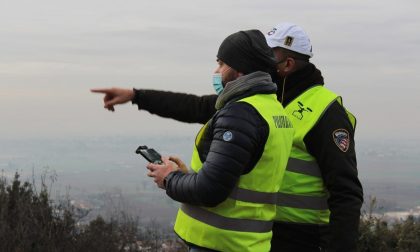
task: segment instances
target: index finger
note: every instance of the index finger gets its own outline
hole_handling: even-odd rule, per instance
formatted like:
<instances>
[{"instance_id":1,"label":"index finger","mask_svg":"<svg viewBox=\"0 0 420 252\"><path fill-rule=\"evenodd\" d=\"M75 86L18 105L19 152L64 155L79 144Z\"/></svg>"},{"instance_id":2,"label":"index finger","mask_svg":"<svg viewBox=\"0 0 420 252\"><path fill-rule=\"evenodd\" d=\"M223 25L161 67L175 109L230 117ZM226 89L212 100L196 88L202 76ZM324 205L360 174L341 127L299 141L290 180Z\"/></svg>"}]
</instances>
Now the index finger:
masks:
<instances>
[{"instance_id":1,"label":"index finger","mask_svg":"<svg viewBox=\"0 0 420 252\"><path fill-rule=\"evenodd\" d=\"M111 91L111 89L107 88L98 88L94 89L90 89L91 92L96 93L107 93Z\"/></svg>"}]
</instances>

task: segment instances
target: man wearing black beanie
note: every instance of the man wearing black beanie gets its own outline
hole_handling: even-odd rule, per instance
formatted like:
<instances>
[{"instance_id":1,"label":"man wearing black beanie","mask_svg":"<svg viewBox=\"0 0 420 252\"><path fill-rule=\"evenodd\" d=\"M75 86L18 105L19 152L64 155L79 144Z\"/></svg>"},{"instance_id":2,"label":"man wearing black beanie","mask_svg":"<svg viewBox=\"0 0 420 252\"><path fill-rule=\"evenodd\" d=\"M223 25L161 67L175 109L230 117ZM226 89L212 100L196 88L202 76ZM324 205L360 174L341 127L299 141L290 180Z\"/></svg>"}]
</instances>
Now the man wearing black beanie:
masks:
<instances>
[{"instance_id":1,"label":"man wearing black beanie","mask_svg":"<svg viewBox=\"0 0 420 252\"><path fill-rule=\"evenodd\" d=\"M257 30L250 30L235 33L226 38L220 46L217 54L218 66L214 73L220 78L215 78L223 88L216 102L217 112L203 127L197 135L195 147L192 155L191 168L193 172L185 173L178 168L185 166L182 161L175 159L164 159L164 165L150 163L147 167L150 171L148 175L154 179L158 186L166 190L167 195L177 201L183 203L178 213L174 228L179 237L191 247L190 251L269 251L272 234L272 221L275 215L276 194L280 187L291 148L294 130L281 105L277 100L276 93L277 88L268 73L275 67L275 60L263 34Z\"/></svg>"},{"instance_id":2,"label":"man wearing black beanie","mask_svg":"<svg viewBox=\"0 0 420 252\"><path fill-rule=\"evenodd\" d=\"M249 30L247 31L241 31L228 36L221 44L218 51L217 58L221 60L236 70L244 74L248 74L257 71L270 72L276 68L276 62L272 50L268 46L264 36L259 30Z\"/></svg>"},{"instance_id":3,"label":"man wearing black beanie","mask_svg":"<svg viewBox=\"0 0 420 252\"><path fill-rule=\"evenodd\" d=\"M276 195L281 185L292 143L294 130L282 106L277 100L276 92L277 86L272 81L269 73L275 66L275 60L263 34L256 30L236 32L227 37L220 46L217 56L218 65L215 71L214 84L219 93L216 105L217 111L197 134L191 161L191 172L187 173L180 170L186 165L175 157L163 158L163 164L148 164L148 176L152 177L159 187L165 189L168 196L177 201L183 203L179 209L174 229L178 236L188 244L191 251L270 251L273 220L276 213Z\"/></svg>"}]
</instances>

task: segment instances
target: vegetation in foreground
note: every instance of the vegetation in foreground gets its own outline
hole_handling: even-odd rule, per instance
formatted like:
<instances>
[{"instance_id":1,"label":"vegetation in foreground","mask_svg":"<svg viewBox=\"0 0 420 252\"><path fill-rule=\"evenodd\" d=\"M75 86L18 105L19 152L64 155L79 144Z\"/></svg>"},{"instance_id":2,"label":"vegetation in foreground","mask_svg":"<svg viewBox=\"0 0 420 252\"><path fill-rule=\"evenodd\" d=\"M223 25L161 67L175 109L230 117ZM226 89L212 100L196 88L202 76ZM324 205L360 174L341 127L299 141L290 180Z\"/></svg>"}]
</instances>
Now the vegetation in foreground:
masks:
<instances>
[{"instance_id":1,"label":"vegetation in foreground","mask_svg":"<svg viewBox=\"0 0 420 252\"><path fill-rule=\"evenodd\" d=\"M137 251L186 251L186 247L172 236L166 234L160 226L154 221L143 224L136 218L132 218L123 212L107 221L100 216L84 225L81 220L88 214L71 205L69 199L57 204L50 199L49 186L45 183L46 177L42 176L40 189L38 192L34 183L22 182L16 172L13 180L9 183L4 177L0 178L0 251L41 251L45 252L52 251Z\"/></svg>"},{"instance_id":2,"label":"vegetation in foreground","mask_svg":"<svg viewBox=\"0 0 420 252\"><path fill-rule=\"evenodd\" d=\"M69 199L55 204L50 198L49 187L45 182L45 176L42 176L40 190L36 189L35 183L21 182L17 172L10 184L4 177L0 177L0 251L135 251L187 251L186 247L172 236L166 233L154 222L143 224L137 219L129 216L122 212L119 216L106 220L100 216L84 225L81 221L87 214L71 205ZM377 200L371 199L369 211L363 214L360 225L359 246L359 251L379 252L396 251L404 252L420 251L420 220L413 217L391 223L385 221L383 217L372 214Z\"/></svg>"}]
</instances>

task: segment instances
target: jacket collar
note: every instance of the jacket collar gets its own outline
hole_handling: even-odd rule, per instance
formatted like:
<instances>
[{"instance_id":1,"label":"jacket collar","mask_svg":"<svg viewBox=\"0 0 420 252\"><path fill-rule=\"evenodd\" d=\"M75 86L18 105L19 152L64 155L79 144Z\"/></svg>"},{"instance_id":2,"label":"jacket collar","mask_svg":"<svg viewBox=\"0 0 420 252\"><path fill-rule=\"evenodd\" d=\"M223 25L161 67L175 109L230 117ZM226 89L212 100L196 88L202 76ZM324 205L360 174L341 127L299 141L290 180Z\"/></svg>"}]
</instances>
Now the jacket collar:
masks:
<instances>
[{"instance_id":1,"label":"jacket collar","mask_svg":"<svg viewBox=\"0 0 420 252\"><path fill-rule=\"evenodd\" d=\"M285 82L283 102L283 106L286 106L298 96L303 93L308 89L314 86L319 85L324 85L324 81L320 70L319 70L310 62L308 65L301 69L293 73L285 78ZM275 81L278 87L277 92L278 100L281 101L283 84L284 78L282 78Z\"/></svg>"}]
</instances>

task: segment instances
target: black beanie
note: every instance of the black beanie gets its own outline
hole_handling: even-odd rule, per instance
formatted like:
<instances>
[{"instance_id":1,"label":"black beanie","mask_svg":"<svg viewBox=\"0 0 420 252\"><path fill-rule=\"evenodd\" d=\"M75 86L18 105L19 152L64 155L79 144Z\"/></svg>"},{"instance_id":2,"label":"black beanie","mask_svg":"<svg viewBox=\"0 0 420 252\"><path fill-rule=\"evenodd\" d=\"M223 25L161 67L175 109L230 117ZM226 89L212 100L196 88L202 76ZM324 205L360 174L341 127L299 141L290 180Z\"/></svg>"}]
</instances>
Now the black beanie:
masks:
<instances>
[{"instance_id":1,"label":"black beanie","mask_svg":"<svg viewBox=\"0 0 420 252\"><path fill-rule=\"evenodd\" d=\"M219 59L237 71L246 74L258 71L262 71L270 73L274 71L276 66L276 62L271 48L267 44L265 37L259 30L248 30L246 31L240 31L229 36L223 41L218 50L217 58Z\"/></svg>"}]
</instances>

